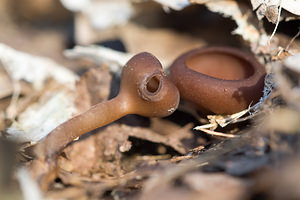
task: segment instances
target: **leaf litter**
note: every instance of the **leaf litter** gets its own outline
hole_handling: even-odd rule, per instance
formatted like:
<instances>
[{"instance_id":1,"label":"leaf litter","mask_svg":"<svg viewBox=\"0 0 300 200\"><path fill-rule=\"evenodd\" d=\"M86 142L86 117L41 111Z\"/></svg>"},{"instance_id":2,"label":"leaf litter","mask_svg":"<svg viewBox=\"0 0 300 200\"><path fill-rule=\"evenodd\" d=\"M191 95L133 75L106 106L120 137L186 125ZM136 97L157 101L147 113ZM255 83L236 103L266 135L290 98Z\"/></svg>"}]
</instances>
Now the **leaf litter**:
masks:
<instances>
[{"instance_id":1,"label":"leaf litter","mask_svg":"<svg viewBox=\"0 0 300 200\"><path fill-rule=\"evenodd\" d=\"M14 184L0 184L1 195L6 190L6 197L17 191L22 193L24 199L163 199L167 198L180 199L238 199L255 198L261 196L272 199L299 199L297 191L299 184L291 180L298 175L299 162L296 158L299 154L299 65L298 60L300 48L298 34L285 34L280 28L282 20L298 20L299 9L289 1L251 1L251 4L239 1L162 1L133 3L126 1L135 12L131 13L131 18L125 17L122 26L116 25L102 28L97 24L80 20L84 17L92 22L97 13L90 13L86 16L86 11L75 11L76 31L75 44L80 46L64 51L65 55L81 65L72 71L48 58L31 55L1 43L1 77L0 106L1 144L10 144L11 140L18 143L17 150L18 165L9 163L16 154L8 152L8 145L1 145L5 149L0 152L0 162L15 167L17 175L13 180L21 184L21 189ZM252 50L260 61L265 65L269 74L265 81L264 95L258 104L250 106L247 110L228 116L210 115L200 119L195 111L183 108L165 119L150 119L137 116L127 116L109 125L86 134L66 147L58 157L57 176L55 180L47 183L49 187L45 190L40 189L39 181L35 179L39 171L30 171L32 159L31 145L38 142L54 128L71 117L84 111L94 104L112 98L118 90L119 75L123 65L131 56L140 51L151 51L159 56L167 72L168 65L182 52L193 47L214 44L197 35L193 29L182 32L170 27L172 23L164 17L171 14L184 22L184 14L194 13L188 4L199 4L195 8L200 15L221 18L217 13L234 21L237 27L231 26L232 33L240 35L246 43L239 40L226 41L230 44L235 41L235 45ZM119 37L128 49L126 53L90 43L98 40L103 41L111 39L111 33ZM261 24L264 16L269 21L277 23L278 27L267 32ZM0 166L0 181L6 173L6 167ZM85 27L89 27L90 35L83 34ZM40 163L38 169L43 171L46 163ZM200 135L193 128L209 133ZM15 25L6 28L19 31ZM144 28L141 23L153 25ZM279 188L286 188L286 192L280 192ZM149 35L149 41L144 40L145 35ZM190 21L185 21L187 29ZM157 22L153 16L159 16ZM138 12L139 8L145 12ZM27 196L31 192L34 196Z\"/></svg>"}]
</instances>

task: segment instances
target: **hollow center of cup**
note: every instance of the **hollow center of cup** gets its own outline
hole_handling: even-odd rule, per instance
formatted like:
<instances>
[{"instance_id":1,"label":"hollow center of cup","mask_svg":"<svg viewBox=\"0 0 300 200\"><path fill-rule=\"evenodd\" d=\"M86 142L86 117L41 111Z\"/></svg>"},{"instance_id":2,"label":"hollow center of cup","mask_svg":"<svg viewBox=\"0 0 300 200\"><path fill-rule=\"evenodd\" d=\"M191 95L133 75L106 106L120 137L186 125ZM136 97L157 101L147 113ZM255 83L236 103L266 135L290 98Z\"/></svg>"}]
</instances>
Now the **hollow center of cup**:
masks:
<instances>
[{"instance_id":1,"label":"hollow center of cup","mask_svg":"<svg viewBox=\"0 0 300 200\"><path fill-rule=\"evenodd\" d=\"M155 93L159 88L160 81L160 77L158 76L153 76L148 82L146 86L148 91L151 93Z\"/></svg>"},{"instance_id":2,"label":"hollow center of cup","mask_svg":"<svg viewBox=\"0 0 300 200\"><path fill-rule=\"evenodd\" d=\"M202 53L194 55L188 58L186 62L187 67L193 70L206 75L216 78L226 80L239 80L244 79L252 75L254 72L253 66L245 60L237 56L226 53L220 52L210 52L208 53Z\"/></svg>"}]
</instances>

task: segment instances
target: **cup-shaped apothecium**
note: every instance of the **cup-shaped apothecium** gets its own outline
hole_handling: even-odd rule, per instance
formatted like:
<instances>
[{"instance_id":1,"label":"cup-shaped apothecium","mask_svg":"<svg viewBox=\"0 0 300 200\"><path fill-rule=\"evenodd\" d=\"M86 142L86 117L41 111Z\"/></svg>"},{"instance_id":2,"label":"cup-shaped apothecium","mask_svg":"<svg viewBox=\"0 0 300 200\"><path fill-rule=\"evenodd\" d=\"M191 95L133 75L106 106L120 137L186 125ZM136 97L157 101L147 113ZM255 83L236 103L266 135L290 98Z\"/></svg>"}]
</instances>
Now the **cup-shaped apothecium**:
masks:
<instances>
[{"instance_id":1,"label":"cup-shaped apothecium","mask_svg":"<svg viewBox=\"0 0 300 200\"><path fill-rule=\"evenodd\" d=\"M264 68L252 55L233 48L223 47L208 47L191 50L178 57L173 63L170 68L170 77L177 87L180 93L181 98L189 101L196 105L198 110L206 114L233 114L247 108L251 104L255 104L263 94L264 80L266 73Z\"/></svg>"}]
</instances>

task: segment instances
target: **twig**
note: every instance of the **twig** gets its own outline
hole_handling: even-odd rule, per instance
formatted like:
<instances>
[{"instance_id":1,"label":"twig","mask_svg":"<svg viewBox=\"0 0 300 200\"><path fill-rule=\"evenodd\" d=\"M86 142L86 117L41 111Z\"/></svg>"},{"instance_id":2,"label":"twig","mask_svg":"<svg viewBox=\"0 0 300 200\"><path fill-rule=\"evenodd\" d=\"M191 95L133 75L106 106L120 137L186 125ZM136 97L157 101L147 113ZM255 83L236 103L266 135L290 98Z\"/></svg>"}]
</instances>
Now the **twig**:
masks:
<instances>
[{"instance_id":1,"label":"twig","mask_svg":"<svg viewBox=\"0 0 300 200\"><path fill-rule=\"evenodd\" d=\"M300 27L298 27L298 31L296 35L292 38L288 44L285 49L287 51L288 50L290 46L300 34Z\"/></svg>"},{"instance_id":2,"label":"twig","mask_svg":"<svg viewBox=\"0 0 300 200\"><path fill-rule=\"evenodd\" d=\"M281 0L280 0L279 5L277 20L275 27L271 36L270 37L269 41L268 42L270 45L270 42L274 36L276 32L280 21L280 17L282 8L281 4Z\"/></svg>"},{"instance_id":3,"label":"twig","mask_svg":"<svg viewBox=\"0 0 300 200\"><path fill-rule=\"evenodd\" d=\"M119 52L109 48L101 46L92 45L87 47L83 46L76 46L75 48L67 50L64 51L64 55L69 58L73 58L88 57L94 60L96 63L101 64L104 62L108 62L109 64L110 71L114 72L115 73L120 73L122 68L126 63L133 55L128 53Z\"/></svg>"},{"instance_id":4,"label":"twig","mask_svg":"<svg viewBox=\"0 0 300 200\"><path fill-rule=\"evenodd\" d=\"M210 130L203 128L202 128L198 126L199 127L195 127L194 130L199 130L211 135L224 137L231 138L236 138L241 136L231 134L227 134L220 132Z\"/></svg>"}]
</instances>

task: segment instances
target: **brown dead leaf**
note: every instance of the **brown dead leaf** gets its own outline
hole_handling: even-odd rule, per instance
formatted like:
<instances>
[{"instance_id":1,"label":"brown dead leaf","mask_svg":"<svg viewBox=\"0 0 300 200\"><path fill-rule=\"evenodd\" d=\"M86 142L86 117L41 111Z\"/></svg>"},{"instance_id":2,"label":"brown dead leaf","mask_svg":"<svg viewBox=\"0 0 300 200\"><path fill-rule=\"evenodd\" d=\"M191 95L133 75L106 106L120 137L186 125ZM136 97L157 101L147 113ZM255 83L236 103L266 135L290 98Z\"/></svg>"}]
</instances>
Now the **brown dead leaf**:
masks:
<instances>
[{"instance_id":1,"label":"brown dead leaf","mask_svg":"<svg viewBox=\"0 0 300 200\"><path fill-rule=\"evenodd\" d=\"M108 99L110 91L111 76L107 67L103 66L100 67L102 68L96 68L98 69L93 68L91 69L82 76L79 81L76 85L76 92L77 96L75 101L75 105L80 112L82 112L90 108L91 106Z\"/></svg>"},{"instance_id":2,"label":"brown dead leaf","mask_svg":"<svg viewBox=\"0 0 300 200\"><path fill-rule=\"evenodd\" d=\"M183 128L175 123L174 122L159 118L152 118L151 117L150 122L151 120L150 129L159 133L162 135L164 135L170 137L180 137L180 139L186 138L190 138L192 136L192 132L190 130L193 126L192 124L188 124Z\"/></svg>"},{"instance_id":3,"label":"brown dead leaf","mask_svg":"<svg viewBox=\"0 0 300 200\"><path fill-rule=\"evenodd\" d=\"M89 177L96 173L99 178L104 177L118 177L127 173L122 169L121 160L123 156L122 152L125 152L130 150L132 146L131 142L128 141L128 137L133 137L152 142L166 145L183 154L187 152L187 150L181 142L179 138L173 139L159 134L147 128L133 127L123 125L113 124L95 134L80 140L67 147L64 151L65 156L60 156L58 162L59 167L66 171L76 173L80 175Z\"/></svg>"},{"instance_id":4,"label":"brown dead leaf","mask_svg":"<svg viewBox=\"0 0 300 200\"><path fill-rule=\"evenodd\" d=\"M263 19L263 17L266 17L268 21L274 24L276 24L276 23L278 19L279 10L279 6L277 5L273 5L261 4L257 10L256 13L259 20Z\"/></svg>"},{"instance_id":5,"label":"brown dead leaf","mask_svg":"<svg viewBox=\"0 0 300 200\"><path fill-rule=\"evenodd\" d=\"M194 138L194 134L192 130L192 129L194 125L193 123L189 123L182 127L175 123L174 122L163 119L157 118L153 118L149 120L151 120L150 129L166 137L171 141L174 141L174 145L177 141L181 141L181 143L184 139L186 141L184 144L186 149L191 149L195 147ZM188 153L186 152L179 152L183 154Z\"/></svg>"},{"instance_id":6,"label":"brown dead leaf","mask_svg":"<svg viewBox=\"0 0 300 200\"><path fill-rule=\"evenodd\" d=\"M93 171L97 168L97 163L98 159L97 158L98 154L96 150L95 139L94 137L89 137L87 138L79 141L71 145L64 150L65 158L64 156L60 156L58 160L58 166L64 170L70 172L77 173L83 176L90 176Z\"/></svg>"},{"instance_id":7,"label":"brown dead leaf","mask_svg":"<svg viewBox=\"0 0 300 200\"><path fill-rule=\"evenodd\" d=\"M102 174L102 177L118 177L124 174L121 168L120 161L122 155L119 149L127 140L128 134L120 132L119 128L113 128L118 125L112 125L99 132L99 133L78 141L67 147L64 151L65 157L60 156L58 161L58 165L63 169L69 172L73 172L81 175L82 176L90 176L95 173Z\"/></svg>"},{"instance_id":8,"label":"brown dead leaf","mask_svg":"<svg viewBox=\"0 0 300 200\"><path fill-rule=\"evenodd\" d=\"M150 141L156 143L160 143L173 148L173 149L182 154L188 153L187 152L187 150L181 141L181 137L179 138L165 137L156 132L151 130L151 129L135 127L131 127L124 125L122 125L120 126L121 132L124 131L128 132L128 136L134 137L145 140Z\"/></svg>"}]
</instances>

